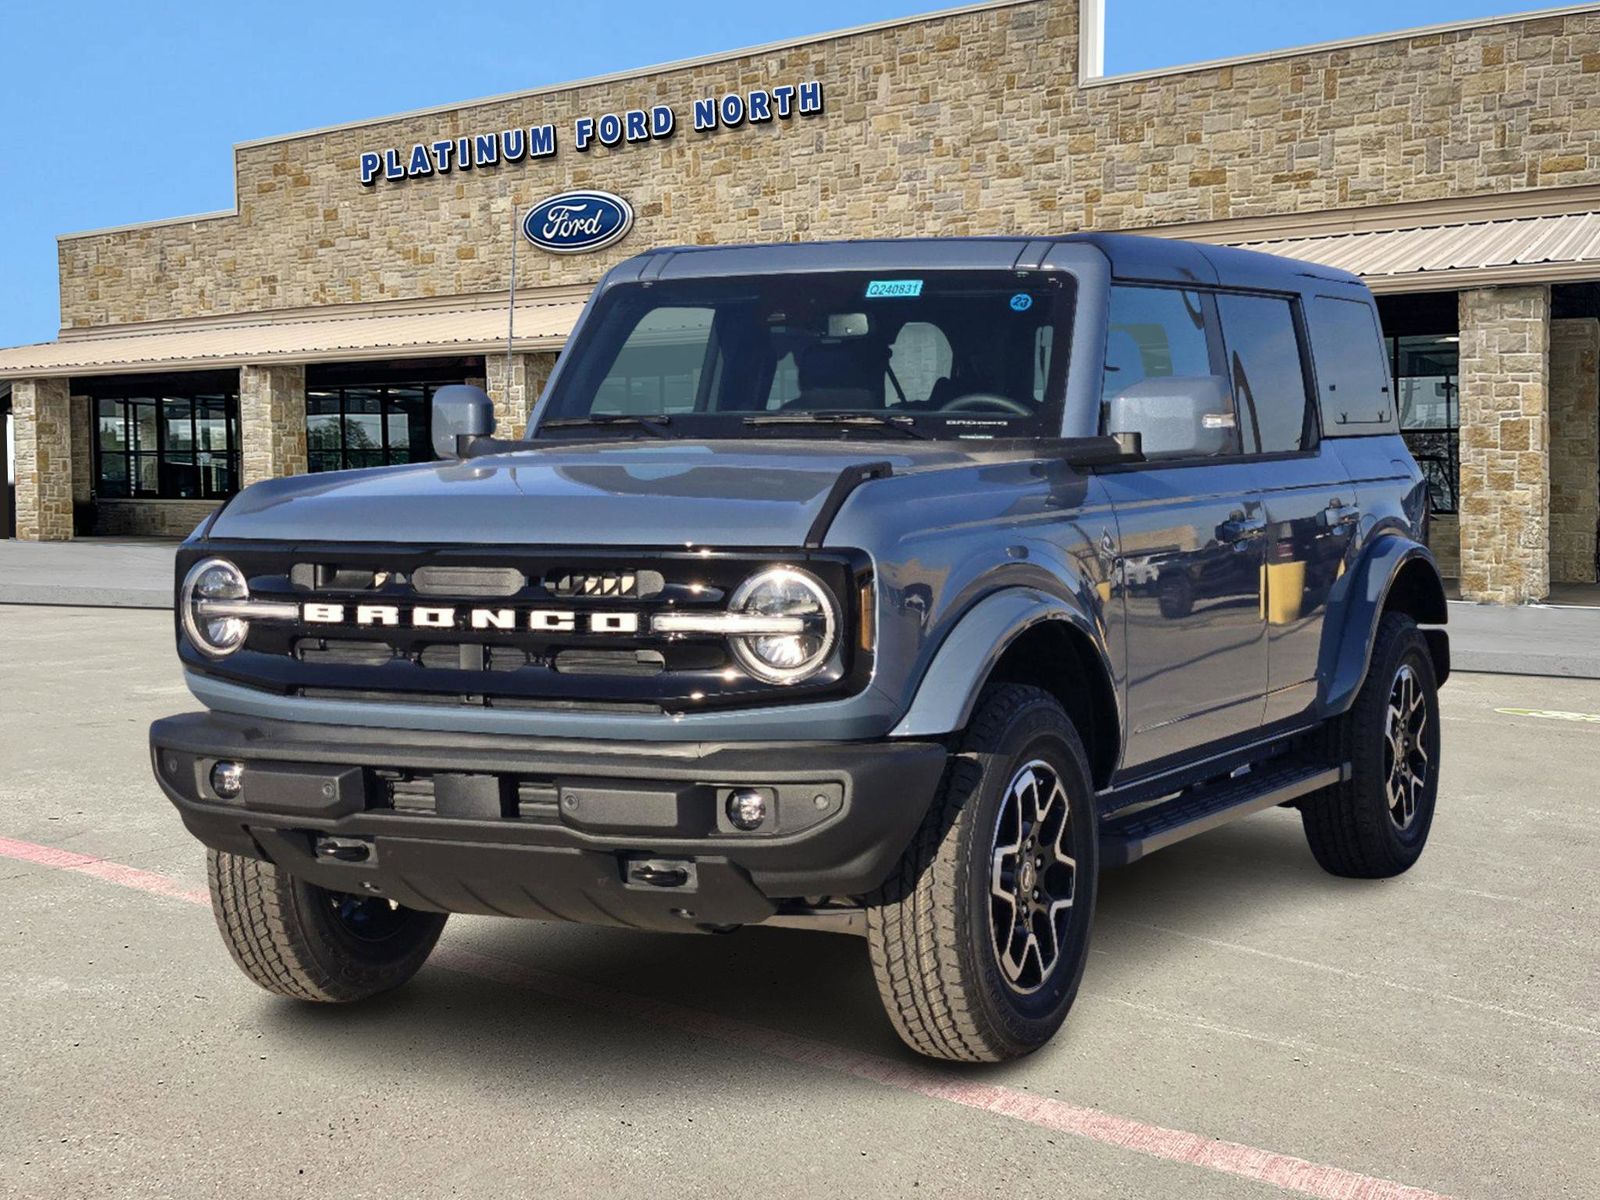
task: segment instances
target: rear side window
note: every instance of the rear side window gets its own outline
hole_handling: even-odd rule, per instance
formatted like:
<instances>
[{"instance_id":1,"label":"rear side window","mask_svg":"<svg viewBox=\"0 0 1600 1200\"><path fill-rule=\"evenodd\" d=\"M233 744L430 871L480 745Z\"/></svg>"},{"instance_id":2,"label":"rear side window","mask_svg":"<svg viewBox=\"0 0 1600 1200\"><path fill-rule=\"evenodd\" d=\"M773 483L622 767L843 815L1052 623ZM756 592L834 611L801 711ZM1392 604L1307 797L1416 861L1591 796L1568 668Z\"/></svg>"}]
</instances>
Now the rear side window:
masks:
<instances>
[{"instance_id":1,"label":"rear side window","mask_svg":"<svg viewBox=\"0 0 1600 1200\"><path fill-rule=\"evenodd\" d=\"M1316 444L1299 336L1292 301L1277 297L1221 293L1218 300L1223 335L1227 350L1228 371L1241 424L1242 437L1246 453L1270 453L1302 450Z\"/></svg>"},{"instance_id":2,"label":"rear side window","mask_svg":"<svg viewBox=\"0 0 1600 1200\"><path fill-rule=\"evenodd\" d=\"M1374 309L1366 302L1319 295L1312 300L1310 311L1310 331L1323 411L1331 425L1354 425L1390 422L1393 414L1387 362Z\"/></svg>"},{"instance_id":3,"label":"rear side window","mask_svg":"<svg viewBox=\"0 0 1600 1200\"><path fill-rule=\"evenodd\" d=\"M1115 285L1111 290L1103 398L1107 400L1146 378L1206 376L1212 373L1206 328L1205 304L1200 292L1175 288Z\"/></svg>"}]
</instances>

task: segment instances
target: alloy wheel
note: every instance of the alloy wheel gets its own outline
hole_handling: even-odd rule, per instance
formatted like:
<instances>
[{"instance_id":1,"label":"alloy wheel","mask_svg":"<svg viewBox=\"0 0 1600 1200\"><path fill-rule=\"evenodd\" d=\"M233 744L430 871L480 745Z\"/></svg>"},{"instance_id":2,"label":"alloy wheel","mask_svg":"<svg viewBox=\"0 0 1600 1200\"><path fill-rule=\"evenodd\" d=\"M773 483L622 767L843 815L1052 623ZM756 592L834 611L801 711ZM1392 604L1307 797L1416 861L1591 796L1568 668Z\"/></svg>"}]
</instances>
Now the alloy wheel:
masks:
<instances>
[{"instance_id":1,"label":"alloy wheel","mask_svg":"<svg viewBox=\"0 0 1600 1200\"><path fill-rule=\"evenodd\" d=\"M1386 711L1385 746L1385 791L1391 822L1402 831L1409 829L1416 817L1419 804L1426 791L1431 765L1426 739L1428 732L1428 712L1425 692L1414 668L1407 662L1401 666L1395 677Z\"/></svg>"},{"instance_id":2,"label":"alloy wheel","mask_svg":"<svg viewBox=\"0 0 1600 1200\"><path fill-rule=\"evenodd\" d=\"M1017 771L1004 793L996 823L991 858L990 900L992 944L996 960L1008 984L1018 993L1032 993L1044 985L1059 964L1075 892L1077 869L1072 843L1069 800L1057 770L1042 760L1032 760Z\"/></svg>"}]
</instances>

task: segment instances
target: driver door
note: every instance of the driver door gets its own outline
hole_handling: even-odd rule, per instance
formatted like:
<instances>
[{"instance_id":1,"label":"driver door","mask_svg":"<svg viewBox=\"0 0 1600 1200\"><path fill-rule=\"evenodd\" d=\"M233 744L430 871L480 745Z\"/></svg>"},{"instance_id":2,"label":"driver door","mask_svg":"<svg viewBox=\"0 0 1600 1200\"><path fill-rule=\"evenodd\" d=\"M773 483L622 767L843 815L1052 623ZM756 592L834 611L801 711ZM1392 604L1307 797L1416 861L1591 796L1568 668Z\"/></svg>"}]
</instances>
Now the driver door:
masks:
<instances>
[{"instance_id":1,"label":"driver door","mask_svg":"<svg viewBox=\"0 0 1600 1200\"><path fill-rule=\"evenodd\" d=\"M1268 527L1257 466L1241 460L1237 416L1229 389L1217 379L1225 368L1214 297L1199 290L1171 287L1113 286L1104 393L1108 420L1121 393L1202 380L1211 381L1219 409L1204 422L1214 434L1197 450L1165 449L1152 431L1149 461L1101 474L1120 529L1119 580L1126 664L1124 767L1139 773L1202 747L1253 733L1261 724L1268 678L1266 627L1260 596Z\"/></svg>"}]
</instances>

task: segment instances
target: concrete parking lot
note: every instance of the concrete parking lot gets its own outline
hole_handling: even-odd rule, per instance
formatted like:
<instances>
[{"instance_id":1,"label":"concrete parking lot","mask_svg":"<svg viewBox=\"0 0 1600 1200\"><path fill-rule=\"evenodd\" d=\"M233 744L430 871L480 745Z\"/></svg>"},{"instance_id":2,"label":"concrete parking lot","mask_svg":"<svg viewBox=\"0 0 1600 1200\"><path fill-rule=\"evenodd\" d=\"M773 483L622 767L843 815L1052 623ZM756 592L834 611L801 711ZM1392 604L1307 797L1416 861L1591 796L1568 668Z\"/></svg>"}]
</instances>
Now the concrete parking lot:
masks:
<instances>
[{"instance_id":1,"label":"concrete parking lot","mask_svg":"<svg viewBox=\"0 0 1600 1200\"><path fill-rule=\"evenodd\" d=\"M152 611L0 607L0 1195L12 1196L735 1196L1406 1197L1594 1197L1600 1193L1600 718L1600 681L1460 674L1444 691L1446 777L1430 849L1409 876L1375 884L1332 879L1312 863L1295 814L1278 809L1156 855L1104 881L1094 951L1078 1005L1055 1043L1020 1064L971 1071L924 1065L900 1047L878 1005L862 943L838 936L763 930L696 938L455 917L432 964L405 990L361 1008L309 1008L259 993L233 968L203 904L203 858L149 778L144 739L149 719L191 706L174 661L170 617Z\"/></svg>"}]
</instances>

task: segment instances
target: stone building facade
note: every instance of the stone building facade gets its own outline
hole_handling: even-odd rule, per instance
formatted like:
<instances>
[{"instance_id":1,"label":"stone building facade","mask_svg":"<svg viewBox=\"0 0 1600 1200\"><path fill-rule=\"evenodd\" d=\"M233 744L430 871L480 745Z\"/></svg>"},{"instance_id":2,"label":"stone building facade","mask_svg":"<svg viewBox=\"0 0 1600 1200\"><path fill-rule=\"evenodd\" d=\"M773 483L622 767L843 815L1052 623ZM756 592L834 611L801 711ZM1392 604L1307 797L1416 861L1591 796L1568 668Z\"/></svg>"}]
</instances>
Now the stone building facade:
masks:
<instances>
[{"instance_id":1,"label":"stone building facade","mask_svg":"<svg viewBox=\"0 0 1600 1200\"><path fill-rule=\"evenodd\" d=\"M235 148L236 206L229 212L60 238L62 337L56 356L0 350L0 379L84 378L134 370L89 350L126 337L163 339L158 369L237 368L242 481L307 468L307 422L316 423L323 348L295 360L288 331L328 318L377 323L503 297L510 281L516 214L553 193L588 187L625 195L637 214L631 236L594 255L548 255L520 244L518 299L567 298L646 245L1125 228L1245 244L1281 237L1363 236L1517 216L1538 222L1600 211L1600 3L1128 77L1094 75L1098 46L1079 44L1080 0L1001 0L936 15L577 84L244 144ZM1576 331L1595 329L1589 286L1600 278L1600 249L1592 266L1562 261L1542 278L1515 264L1374 272L1370 280L1398 321L1410 320L1415 296L1460 293L1441 335L1459 341L1459 423L1459 462L1444 462L1461 493L1433 524L1442 561L1457 568L1467 594L1503 602L1541 598L1553 578L1594 580L1592 482L1600 479L1595 352ZM486 330L481 337L392 343L382 361L390 380L397 362L450 357L458 379L485 379L503 426L524 422L553 363L561 331L519 339L509 365ZM361 183L362 157L548 125L555 130L554 154L447 172L436 156L427 175ZM820 85L821 111L695 130L695 102L806 84ZM576 147L580 121L665 106L677 117L671 136ZM187 499L100 502L95 527L170 528L159 506L196 506ZM55 448L16 403L19 438ZM28 520L39 536L64 536L60 512ZM379 362L376 344L350 361Z\"/></svg>"}]
</instances>

